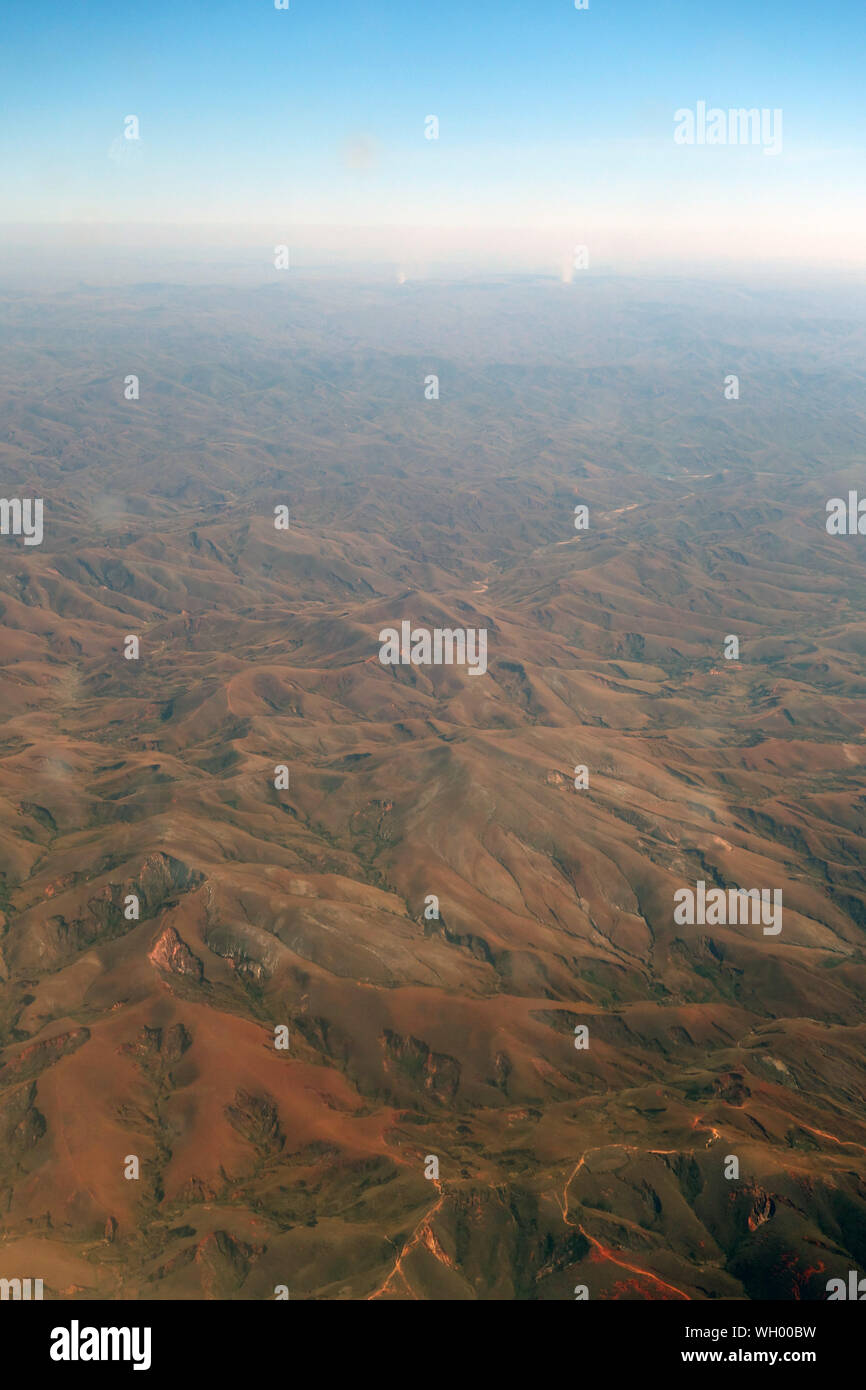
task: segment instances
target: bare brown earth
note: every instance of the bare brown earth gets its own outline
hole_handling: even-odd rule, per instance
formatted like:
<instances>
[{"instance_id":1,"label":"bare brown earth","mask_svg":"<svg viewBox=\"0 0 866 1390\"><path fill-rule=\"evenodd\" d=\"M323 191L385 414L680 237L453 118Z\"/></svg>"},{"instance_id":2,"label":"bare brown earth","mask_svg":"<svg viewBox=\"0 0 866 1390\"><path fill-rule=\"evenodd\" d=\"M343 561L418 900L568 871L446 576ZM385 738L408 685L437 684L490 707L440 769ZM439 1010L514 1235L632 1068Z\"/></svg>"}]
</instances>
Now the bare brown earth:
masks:
<instances>
[{"instance_id":1,"label":"bare brown earth","mask_svg":"<svg viewBox=\"0 0 866 1390\"><path fill-rule=\"evenodd\" d=\"M6 296L0 370L2 495L45 498L45 543L0 536L0 908L0 1277L43 1277L48 1298L267 1299L283 1284L294 1299L565 1299L584 1283L592 1298L821 1299L828 1278L866 1269L866 879L866 537L828 537L824 502L866 482L863 464L864 296L596 281L388 286L291 281L253 291L142 285L128 291ZM419 625L487 628L489 673L380 665L377 632L406 618ZM701 878L709 884L783 889L784 930L674 925L673 892ZM141 401L123 400L123 377L140 374ZM723 399L726 373L740 374L741 400ZM141 637L140 661L122 658L126 634ZM424 401L424 376L436 372L442 398ZM274 530L273 508L290 506L290 531ZM576 504L590 506L589 531L573 530ZM729 633L741 640L740 662L722 658ZM274 767L289 765L290 790L274 790ZM439 896L440 920L424 920L426 895ZM574 789L575 764L589 767L590 788ZM141 899L139 922L123 915L128 894ZM589 1049L574 1049L576 1025L589 1025ZM740 1179L724 1178L726 1155L739 1156ZM439 1182L424 1178L426 1156L439 1157ZM289 1026L289 1051L273 1046L278 1024ZM140 1179L123 1177L128 1155L140 1157Z\"/></svg>"}]
</instances>

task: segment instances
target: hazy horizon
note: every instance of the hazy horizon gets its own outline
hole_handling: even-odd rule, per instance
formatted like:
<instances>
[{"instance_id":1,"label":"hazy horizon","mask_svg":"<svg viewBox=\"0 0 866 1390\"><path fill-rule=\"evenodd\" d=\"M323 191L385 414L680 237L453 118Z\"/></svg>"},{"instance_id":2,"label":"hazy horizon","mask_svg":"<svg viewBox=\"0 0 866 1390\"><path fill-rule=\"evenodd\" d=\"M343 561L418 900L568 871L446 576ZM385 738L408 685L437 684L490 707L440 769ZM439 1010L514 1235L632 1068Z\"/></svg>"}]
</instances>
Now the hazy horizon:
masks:
<instances>
[{"instance_id":1,"label":"hazy horizon","mask_svg":"<svg viewBox=\"0 0 866 1390\"><path fill-rule=\"evenodd\" d=\"M338 0L252 7L229 0L195 13L157 2L145 19L97 0L83 14L54 5L7 17L3 61L4 113L0 133L6 192L0 247L41 241L52 227L110 257L113 241L162 248L168 239L192 245L287 244L294 265L401 262L570 273L577 245L585 247L589 267L799 267L854 272L865 266L866 179L860 152L866 127L859 89L866 42L859 7L732 3L717 15L680 0L660 6L591 3L585 11L564 0L533 6L484 0L467 10L450 0L435 8L389 0L371 10ZM755 113L755 124L705 131L713 113ZM677 143L684 113L696 112L695 143Z\"/></svg>"}]
</instances>

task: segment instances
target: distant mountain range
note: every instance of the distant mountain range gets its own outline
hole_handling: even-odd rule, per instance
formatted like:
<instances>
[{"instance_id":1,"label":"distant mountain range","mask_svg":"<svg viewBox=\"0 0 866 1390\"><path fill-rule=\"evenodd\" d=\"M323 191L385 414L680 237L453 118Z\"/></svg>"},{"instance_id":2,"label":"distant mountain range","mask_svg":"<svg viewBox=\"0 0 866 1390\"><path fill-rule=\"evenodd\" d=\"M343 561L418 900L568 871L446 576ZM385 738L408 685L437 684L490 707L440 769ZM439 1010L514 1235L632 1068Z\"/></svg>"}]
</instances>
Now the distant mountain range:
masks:
<instances>
[{"instance_id":1,"label":"distant mountain range","mask_svg":"<svg viewBox=\"0 0 866 1390\"><path fill-rule=\"evenodd\" d=\"M828 1280L866 1271L866 672L866 537L827 534L826 501L866 487L866 296L861 292L585 278L461 284L314 282L289 276L257 291L167 285L6 297L0 361L0 493L43 501L43 541L0 535L0 1277L42 1278L46 1298L193 1299L824 1299ZM676 922L675 893L696 887L780 891L783 929L770 936L756 920ZM487 669L380 660L381 631L485 631Z\"/></svg>"}]
</instances>

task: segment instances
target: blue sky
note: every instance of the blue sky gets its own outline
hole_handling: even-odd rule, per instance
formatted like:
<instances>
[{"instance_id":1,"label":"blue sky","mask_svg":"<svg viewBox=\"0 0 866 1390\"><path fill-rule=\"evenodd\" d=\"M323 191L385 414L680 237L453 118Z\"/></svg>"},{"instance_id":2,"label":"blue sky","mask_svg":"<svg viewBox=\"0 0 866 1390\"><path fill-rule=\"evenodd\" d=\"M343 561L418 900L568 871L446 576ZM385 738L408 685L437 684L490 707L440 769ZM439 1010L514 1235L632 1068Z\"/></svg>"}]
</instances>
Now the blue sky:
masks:
<instances>
[{"instance_id":1,"label":"blue sky","mask_svg":"<svg viewBox=\"0 0 866 1390\"><path fill-rule=\"evenodd\" d=\"M778 241L833 258L863 241L864 182L866 30L862 0L822 4L745 0L711 6L706 0L592 0L586 12L566 0L292 0L289 11L276 11L271 0L149 0L147 6L98 0L72 4L7 1L0 31L0 149L6 221L142 223L360 228L409 226L435 229L442 245L521 226L541 237L628 238L663 250L666 239L702 246ZM782 108L783 152L767 157L760 148L682 148L672 142L673 112L703 100L716 106ZM123 141L123 118L132 113L140 119L140 142ZM440 140L424 140L424 118L439 116Z\"/></svg>"}]
</instances>

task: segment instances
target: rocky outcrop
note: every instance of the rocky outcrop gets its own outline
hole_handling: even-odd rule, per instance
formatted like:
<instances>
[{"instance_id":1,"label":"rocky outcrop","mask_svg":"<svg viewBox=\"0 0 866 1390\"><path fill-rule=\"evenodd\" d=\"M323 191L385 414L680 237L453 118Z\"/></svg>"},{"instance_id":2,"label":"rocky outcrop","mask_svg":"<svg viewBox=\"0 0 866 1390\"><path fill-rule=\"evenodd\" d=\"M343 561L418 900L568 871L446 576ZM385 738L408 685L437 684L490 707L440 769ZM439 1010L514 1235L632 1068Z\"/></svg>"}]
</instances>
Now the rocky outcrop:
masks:
<instances>
[{"instance_id":1,"label":"rocky outcrop","mask_svg":"<svg viewBox=\"0 0 866 1390\"><path fill-rule=\"evenodd\" d=\"M280 1127L278 1111L275 1101L268 1095L256 1095L240 1089L236 1094L233 1103L226 1107L225 1113L233 1128L263 1156L279 1153L285 1145L285 1137Z\"/></svg>"},{"instance_id":2,"label":"rocky outcrop","mask_svg":"<svg viewBox=\"0 0 866 1390\"><path fill-rule=\"evenodd\" d=\"M45 1119L35 1104L37 1091L36 1082L30 1082L17 1088L7 1096L0 1107L0 1160L19 1159L34 1148L46 1131Z\"/></svg>"},{"instance_id":3,"label":"rocky outcrop","mask_svg":"<svg viewBox=\"0 0 866 1390\"><path fill-rule=\"evenodd\" d=\"M173 927L167 926L163 930L149 953L151 962L166 973L188 977L198 982L203 978L203 968L201 960L192 952Z\"/></svg>"},{"instance_id":4,"label":"rocky outcrop","mask_svg":"<svg viewBox=\"0 0 866 1390\"><path fill-rule=\"evenodd\" d=\"M405 1081L409 1081L415 1089L421 1088L435 1099L441 1101L451 1101L459 1088L461 1070L460 1065L454 1057L432 1051L426 1043L414 1037L406 1037L386 1029L383 1035L386 1072L396 1070Z\"/></svg>"},{"instance_id":5,"label":"rocky outcrop","mask_svg":"<svg viewBox=\"0 0 866 1390\"><path fill-rule=\"evenodd\" d=\"M209 1234L200 1241L195 1249L194 1260L199 1267L202 1287L206 1297L217 1299L228 1297L239 1289L246 1279L252 1264L264 1251L265 1246L253 1246L220 1230Z\"/></svg>"},{"instance_id":6,"label":"rocky outcrop","mask_svg":"<svg viewBox=\"0 0 866 1390\"><path fill-rule=\"evenodd\" d=\"M32 1042L13 1057L0 1072L0 1084L7 1084L12 1080L21 1080L35 1076L63 1056L75 1051L90 1038L90 1030L85 1027L78 1027L55 1035L49 1039Z\"/></svg>"}]
</instances>

